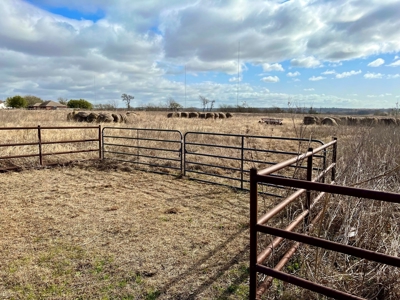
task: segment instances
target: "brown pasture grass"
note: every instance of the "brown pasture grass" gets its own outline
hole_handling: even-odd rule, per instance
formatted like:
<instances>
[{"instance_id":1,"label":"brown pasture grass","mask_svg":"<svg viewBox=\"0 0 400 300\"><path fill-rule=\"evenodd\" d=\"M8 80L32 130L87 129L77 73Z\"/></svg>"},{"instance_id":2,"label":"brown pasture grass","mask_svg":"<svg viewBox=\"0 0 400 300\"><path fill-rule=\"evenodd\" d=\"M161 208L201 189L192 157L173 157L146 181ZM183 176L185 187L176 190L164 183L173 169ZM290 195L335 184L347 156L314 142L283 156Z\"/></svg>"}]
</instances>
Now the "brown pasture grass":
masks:
<instances>
[{"instance_id":1,"label":"brown pasture grass","mask_svg":"<svg viewBox=\"0 0 400 300\"><path fill-rule=\"evenodd\" d=\"M221 297L241 299L247 295L248 225L248 197L246 193L236 193L229 189L171 177L136 171L127 167L103 166L96 167L91 164L63 168L4 173L0 175L2 184L0 212L1 243L0 252L0 299L7 299L93 299L205 299L215 299Z\"/></svg>"},{"instance_id":2,"label":"brown pasture grass","mask_svg":"<svg viewBox=\"0 0 400 300\"><path fill-rule=\"evenodd\" d=\"M235 193L228 189L136 171L127 166L117 165L85 165L68 168L0 174L5 186L1 216L6 216L2 225L2 256L1 267L0 295L7 299L29 297L36 299L47 297L54 299L76 298L83 293L83 298L162 299L247 299L248 235L248 193ZM191 131L318 139L328 142L335 135L338 139L338 184L395 192L400 192L399 174L400 157L397 150L400 142L400 131L394 127L302 125L303 116L283 115L283 126L259 124L258 120L266 115L236 114L230 119L195 119L167 118L166 113L138 112L130 116L127 124L103 124L109 126L166 129L176 129L183 133ZM392 255L399 255L400 205L335 196L325 199L318 208L326 207L325 218L311 234L342 243L349 244ZM301 247L284 270L319 283L371 299L399 299L400 270L310 247ZM65 112L0 111L3 126L56 126L93 125L67 122ZM271 290L265 295L265 299L325 299L317 295L274 280ZM248 142L263 148L301 152L307 150L308 144L287 144L277 141L261 143L255 140ZM7 133L0 132L1 143L21 142L36 138L35 132ZM86 137L84 132L71 131L46 131L43 139L78 139ZM298 204L283 211L278 217L277 225L283 227L298 214L302 207ZM280 200L268 197L260 197L260 213L267 211ZM36 151L28 146L24 148L0 149L1 156ZM7 164L18 165L37 164L34 159L15 159ZM96 158L94 153L67 157L74 159ZM272 266L283 252L276 251L276 255L265 263ZM52 145L48 151L65 151L65 145ZM223 137L203 142L216 143L224 142ZM47 158L53 162L63 161L66 157ZM79 145L68 145L70 150L76 150ZM288 249L290 243L285 243L280 249ZM349 237L354 227L356 238ZM221 220L227 220L221 226L215 225ZM218 226L216 234L209 226ZM158 177L162 183L160 187L156 184ZM90 134L97 135L95 128ZM213 261L217 266L211 267Z\"/></svg>"}]
</instances>

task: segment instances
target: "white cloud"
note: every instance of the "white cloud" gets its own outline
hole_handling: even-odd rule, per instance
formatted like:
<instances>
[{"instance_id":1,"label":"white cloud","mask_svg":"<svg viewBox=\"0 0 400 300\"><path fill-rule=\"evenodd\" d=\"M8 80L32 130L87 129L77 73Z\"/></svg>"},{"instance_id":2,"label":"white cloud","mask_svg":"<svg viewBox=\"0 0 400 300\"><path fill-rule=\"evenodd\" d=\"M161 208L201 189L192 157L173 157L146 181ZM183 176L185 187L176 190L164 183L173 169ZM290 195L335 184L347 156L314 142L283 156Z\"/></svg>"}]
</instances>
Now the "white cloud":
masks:
<instances>
[{"instance_id":1,"label":"white cloud","mask_svg":"<svg viewBox=\"0 0 400 300\"><path fill-rule=\"evenodd\" d=\"M300 82L301 80L297 78L294 78L293 81L296 82Z\"/></svg>"},{"instance_id":2,"label":"white cloud","mask_svg":"<svg viewBox=\"0 0 400 300\"><path fill-rule=\"evenodd\" d=\"M387 78L389 79L393 79L400 78L400 74L390 74L392 75L388 75Z\"/></svg>"},{"instance_id":3,"label":"white cloud","mask_svg":"<svg viewBox=\"0 0 400 300\"><path fill-rule=\"evenodd\" d=\"M293 59L290 62L292 67L298 67L313 68L321 66L321 62L314 57L312 56L308 56L310 57L305 57Z\"/></svg>"},{"instance_id":4,"label":"white cloud","mask_svg":"<svg viewBox=\"0 0 400 300\"><path fill-rule=\"evenodd\" d=\"M313 76L308 79L311 81L317 81L322 80L327 78L320 76L315 77L317 76Z\"/></svg>"},{"instance_id":5,"label":"white cloud","mask_svg":"<svg viewBox=\"0 0 400 300\"><path fill-rule=\"evenodd\" d=\"M394 60L397 60L399 57L397 54L394 58Z\"/></svg>"},{"instance_id":6,"label":"white cloud","mask_svg":"<svg viewBox=\"0 0 400 300\"><path fill-rule=\"evenodd\" d=\"M303 90L305 91L314 91L314 88L307 88L305 89Z\"/></svg>"},{"instance_id":7,"label":"white cloud","mask_svg":"<svg viewBox=\"0 0 400 300\"><path fill-rule=\"evenodd\" d=\"M339 79L348 77L356 75L362 73L362 71L361 70L357 71L351 70L353 71L348 72L344 72L339 74L336 74L336 78L338 78Z\"/></svg>"},{"instance_id":8,"label":"white cloud","mask_svg":"<svg viewBox=\"0 0 400 300\"><path fill-rule=\"evenodd\" d=\"M388 66L395 67L400 66L400 60L396 60L396 61L392 63L387 65Z\"/></svg>"},{"instance_id":9,"label":"white cloud","mask_svg":"<svg viewBox=\"0 0 400 300\"><path fill-rule=\"evenodd\" d=\"M238 82L242 81L242 78L241 77L237 78L239 77L231 77L230 79L229 77L229 82L237 82L240 81Z\"/></svg>"},{"instance_id":10,"label":"white cloud","mask_svg":"<svg viewBox=\"0 0 400 300\"><path fill-rule=\"evenodd\" d=\"M278 62L265 67L274 71L285 69L283 62L289 61L292 67L314 68L323 65L331 67L349 63L353 59L369 57L378 53L392 57L400 52L400 43L398 36L400 2L394 0L376 1L342 1L339 6L336 1L274 1L252 0L245 1L169 0L166 6L165 1L89 0L40 0L28 2L41 3L43 7L60 8L64 5L70 9L89 13L104 12L103 16L96 22L85 20L73 20L43 10L22 0L0 1L0 10L3 14L0 20L0 99L17 94L34 94L46 99L56 99L61 96L69 98L85 98L91 102L96 95L98 103L120 98L121 93L132 93L135 97L135 103L160 100L172 95L178 101L184 95L183 66L186 65L188 75L198 75L196 82L204 80L203 84L191 83L188 76L187 92L196 95L205 91L216 98L229 99L237 90L225 79L226 84L212 84L206 81L217 80L222 73L235 77L238 71L237 58L240 54L239 72L243 73L247 66L261 65L265 62ZM259 97L261 92L257 88L242 84L243 98ZM328 105L358 106L358 102L347 102L340 97L332 96ZM287 94L275 96L286 103L291 90L289 86ZM385 78L399 78L395 75L381 75ZM399 57L395 57L392 66L397 66ZM315 74L310 80L323 78ZM300 81L294 76L290 81ZM240 41L240 53L238 53L238 41ZM304 77L305 71L299 70ZM308 92L304 97L311 97Z\"/></svg>"},{"instance_id":11,"label":"white cloud","mask_svg":"<svg viewBox=\"0 0 400 300\"><path fill-rule=\"evenodd\" d=\"M379 79L383 78L383 74L379 73L371 73L367 72L369 73L364 74L364 78L369 79Z\"/></svg>"},{"instance_id":12,"label":"white cloud","mask_svg":"<svg viewBox=\"0 0 400 300\"><path fill-rule=\"evenodd\" d=\"M290 72L286 74L288 77L294 77L299 76L302 74L300 72L296 71L294 72Z\"/></svg>"},{"instance_id":13,"label":"white cloud","mask_svg":"<svg viewBox=\"0 0 400 300\"><path fill-rule=\"evenodd\" d=\"M321 73L321 74L325 75L336 74L336 71L334 70L327 70Z\"/></svg>"},{"instance_id":14,"label":"white cloud","mask_svg":"<svg viewBox=\"0 0 400 300\"><path fill-rule=\"evenodd\" d=\"M263 65L262 63L263 70L264 72L277 71L284 71L284 70L281 64L275 63L274 64L264 63Z\"/></svg>"},{"instance_id":15,"label":"white cloud","mask_svg":"<svg viewBox=\"0 0 400 300\"><path fill-rule=\"evenodd\" d=\"M269 76L267 77L263 77L261 80L265 82L267 82L276 83L280 81L278 77L276 76Z\"/></svg>"},{"instance_id":16,"label":"white cloud","mask_svg":"<svg viewBox=\"0 0 400 300\"><path fill-rule=\"evenodd\" d=\"M369 67L377 67L382 65L386 62L381 58L379 58L373 61L368 64Z\"/></svg>"}]
</instances>

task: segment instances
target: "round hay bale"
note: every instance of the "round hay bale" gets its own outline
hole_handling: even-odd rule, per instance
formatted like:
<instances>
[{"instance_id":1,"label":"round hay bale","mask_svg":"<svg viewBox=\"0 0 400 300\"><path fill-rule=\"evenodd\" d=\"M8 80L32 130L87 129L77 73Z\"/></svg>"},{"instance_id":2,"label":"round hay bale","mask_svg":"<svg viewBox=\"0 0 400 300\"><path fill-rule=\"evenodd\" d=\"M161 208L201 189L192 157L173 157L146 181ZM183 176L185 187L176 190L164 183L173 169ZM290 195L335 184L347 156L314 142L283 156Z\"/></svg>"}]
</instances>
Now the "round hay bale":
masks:
<instances>
[{"instance_id":1,"label":"round hay bale","mask_svg":"<svg viewBox=\"0 0 400 300\"><path fill-rule=\"evenodd\" d=\"M219 117L219 113L214 113L214 119L218 119Z\"/></svg>"},{"instance_id":2,"label":"round hay bale","mask_svg":"<svg viewBox=\"0 0 400 300\"><path fill-rule=\"evenodd\" d=\"M317 123L317 121L315 117L313 116L305 116L303 120L303 124L306 125L312 125Z\"/></svg>"},{"instance_id":3,"label":"round hay bale","mask_svg":"<svg viewBox=\"0 0 400 300\"><path fill-rule=\"evenodd\" d=\"M111 114L113 118L113 122L118 123L122 122L121 121L121 116L118 114L112 113L114 114Z\"/></svg>"},{"instance_id":4,"label":"round hay bale","mask_svg":"<svg viewBox=\"0 0 400 300\"><path fill-rule=\"evenodd\" d=\"M341 124L341 119L338 117L330 117L333 119L337 122L338 125Z\"/></svg>"},{"instance_id":5,"label":"round hay bale","mask_svg":"<svg viewBox=\"0 0 400 300\"><path fill-rule=\"evenodd\" d=\"M325 125L334 126L338 126L337 122L332 118L328 117L324 118L321 122L321 124Z\"/></svg>"},{"instance_id":6,"label":"round hay bale","mask_svg":"<svg viewBox=\"0 0 400 300\"><path fill-rule=\"evenodd\" d=\"M226 115L224 113L220 112L218 114L220 119L225 119L226 117Z\"/></svg>"},{"instance_id":7,"label":"round hay bale","mask_svg":"<svg viewBox=\"0 0 400 300\"><path fill-rule=\"evenodd\" d=\"M188 118L189 113L187 112L181 112L181 118Z\"/></svg>"},{"instance_id":8,"label":"round hay bale","mask_svg":"<svg viewBox=\"0 0 400 300\"><path fill-rule=\"evenodd\" d=\"M378 121L377 118L371 117L365 117L360 119L360 125L365 126L370 126L377 125Z\"/></svg>"},{"instance_id":9,"label":"round hay bale","mask_svg":"<svg viewBox=\"0 0 400 300\"><path fill-rule=\"evenodd\" d=\"M181 116L181 112L175 112L174 115L174 117L180 118Z\"/></svg>"},{"instance_id":10,"label":"round hay bale","mask_svg":"<svg viewBox=\"0 0 400 300\"><path fill-rule=\"evenodd\" d=\"M199 113L199 118L205 119L206 117L206 113Z\"/></svg>"},{"instance_id":11,"label":"round hay bale","mask_svg":"<svg viewBox=\"0 0 400 300\"><path fill-rule=\"evenodd\" d=\"M85 112L77 112L79 113L75 113L72 118L74 118L72 119L78 122L86 122L87 120L87 118L89 114Z\"/></svg>"},{"instance_id":12,"label":"round hay bale","mask_svg":"<svg viewBox=\"0 0 400 300\"><path fill-rule=\"evenodd\" d=\"M67 115L67 121L69 121L73 120L73 114L74 116L73 112L69 112Z\"/></svg>"},{"instance_id":13,"label":"round hay bale","mask_svg":"<svg viewBox=\"0 0 400 300\"><path fill-rule=\"evenodd\" d=\"M341 122L339 122L343 125L348 125L348 117L346 116L342 117L339 117L339 118Z\"/></svg>"},{"instance_id":14,"label":"round hay bale","mask_svg":"<svg viewBox=\"0 0 400 300\"><path fill-rule=\"evenodd\" d=\"M199 113L195 112L190 112L188 116L190 118L198 118L199 117Z\"/></svg>"},{"instance_id":15,"label":"round hay bale","mask_svg":"<svg viewBox=\"0 0 400 300\"><path fill-rule=\"evenodd\" d=\"M229 112L227 113L226 114L226 118L232 118L233 116L233 114Z\"/></svg>"},{"instance_id":16,"label":"round hay bale","mask_svg":"<svg viewBox=\"0 0 400 300\"><path fill-rule=\"evenodd\" d=\"M210 112L207 112L205 118L208 119L212 118L213 120L214 117L214 113Z\"/></svg>"},{"instance_id":17,"label":"round hay bale","mask_svg":"<svg viewBox=\"0 0 400 300\"><path fill-rule=\"evenodd\" d=\"M360 119L355 117L348 117L347 121L347 125L353 126L361 124L360 123Z\"/></svg>"},{"instance_id":18,"label":"round hay bale","mask_svg":"<svg viewBox=\"0 0 400 300\"><path fill-rule=\"evenodd\" d=\"M108 123L112 123L114 120L113 116L111 114L107 113L100 113L98 117L98 122Z\"/></svg>"},{"instance_id":19,"label":"round hay bale","mask_svg":"<svg viewBox=\"0 0 400 300\"><path fill-rule=\"evenodd\" d=\"M91 112L87 117L87 122L91 122L90 123L97 121L97 119L99 115L98 113Z\"/></svg>"},{"instance_id":20,"label":"round hay bale","mask_svg":"<svg viewBox=\"0 0 400 300\"><path fill-rule=\"evenodd\" d=\"M172 118L174 115L175 114L171 112L167 114L167 118Z\"/></svg>"},{"instance_id":21,"label":"round hay bale","mask_svg":"<svg viewBox=\"0 0 400 300\"><path fill-rule=\"evenodd\" d=\"M396 120L393 118L382 118L381 121L382 121L382 125L391 126L396 125Z\"/></svg>"},{"instance_id":22,"label":"round hay bale","mask_svg":"<svg viewBox=\"0 0 400 300\"><path fill-rule=\"evenodd\" d=\"M127 118L128 118L126 114L121 113L120 116L120 122L122 123L126 123L127 122Z\"/></svg>"}]
</instances>

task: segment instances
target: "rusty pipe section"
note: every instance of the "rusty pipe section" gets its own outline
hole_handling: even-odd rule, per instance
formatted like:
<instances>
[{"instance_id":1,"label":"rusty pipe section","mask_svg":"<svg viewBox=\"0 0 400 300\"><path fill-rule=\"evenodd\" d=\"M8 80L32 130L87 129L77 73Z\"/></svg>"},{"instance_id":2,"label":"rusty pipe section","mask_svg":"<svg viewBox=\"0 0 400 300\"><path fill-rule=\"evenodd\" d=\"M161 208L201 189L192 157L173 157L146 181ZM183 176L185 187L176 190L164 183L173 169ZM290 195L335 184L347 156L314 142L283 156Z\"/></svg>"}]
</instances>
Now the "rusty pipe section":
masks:
<instances>
[{"instance_id":1,"label":"rusty pipe section","mask_svg":"<svg viewBox=\"0 0 400 300\"><path fill-rule=\"evenodd\" d=\"M305 189L299 189L299 190L289 196L272 209L269 211L259 219L257 223L260 224L264 224L281 211L289 204L295 200L302 194L307 190ZM321 179L330 170L336 165L332 164L322 172L315 178L311 182L315 182Z\"/></svg>"},{"instance_id":2,"label":"rusty pipe section","mask_svg":"<svg viewBox=\"0 0 400 300\"><path fill-rule=\"evenodd\" d=\"M274 268L274 270L280 271L286 264L288 261L294 254L299 247L300 246L300 242L296 242L285 254L283 257ZM258 288L256 293L258 297L261 297L270 286L272 284L273 278L274 277L268 276L264 281ZM322 209L312 221L310 224L310 230L313 230L312 229L322 216L323 215L323 211Z\"/></svg>"},{"instance_id":3,"label":"rusty pipe section","mask_svg":"<svg viewBox=\"0 0 400 300\"><path fill-rule=\"evenodd\" d=\"M268 256L272 253L273 249L277 247L277 246L285 239L281 237L277 237L259 254L257 258L257 262L258 264L262 264ZM304 210L292 223L287 226L284 230L289 231L291 231L297 227L305 217L309 214L309 210ZM310 208L310 210L314 207L325 194L326 193L322 192L315 198ZM313 221L310 226L313 225Z\"/></svg>"},{"instance_id":4,"label":"rusty pipe section","mask_svg":"<svg viewBox=\"0 0 400 300\"><path fill-rule=\"evenodd\" d=\"M321 151L337 143L337 140L334 140L317 148L297 156L293 158L277 164L268 168L265 169L258 172L258 175L268 175L275 172L280 170L292 164L300 161Z\"/></svg>"},{"instance_id":5,"label":"rusty pipe section","mask_svg":"<svg viewBox=\"0 0 400 300\"><path fill-rule=\"evenodd\" d=\"M365 300L365 299L330 288L292 275L263 266L257 264L255 268L257 272L259 272L271 276L278 279L298 286L307 289L327 296L331 298L349 300Z\"/></svg>"}]
</instances>

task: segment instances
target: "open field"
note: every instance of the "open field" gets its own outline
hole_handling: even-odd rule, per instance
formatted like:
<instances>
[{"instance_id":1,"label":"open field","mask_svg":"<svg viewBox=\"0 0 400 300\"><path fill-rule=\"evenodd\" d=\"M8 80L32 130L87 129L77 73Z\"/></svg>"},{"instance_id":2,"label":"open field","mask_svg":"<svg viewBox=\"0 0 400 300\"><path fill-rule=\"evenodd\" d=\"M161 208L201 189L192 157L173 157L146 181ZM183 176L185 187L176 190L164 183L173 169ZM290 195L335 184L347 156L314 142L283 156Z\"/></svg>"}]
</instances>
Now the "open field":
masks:
<instances>
[{"instance_id":1,"label":"open field","mask_svg":"<svg viewBox=\"0 0 400 300\"><path fill-rule=\"evenodd\" d=\"M77 298L118 299L246 299L248 291L248 194L169 176L163 176L134 170L132 166L108 162L103 164L78 163L68 167L0 174L0 181L4 187L0 193L1 226L0 297L7 299L29 298L73 299ZM260 115L245 114L235 115L232 119L210 120L166 118L166 113L140 112L130 116L126 127L177 129L184 133L190 131L215 132L320 139L327 142L335 135L338 139L338 184L400 193L400 157L398 151L400 132L398 127L344 126L333 127L317 125L303 126L303 116L284 115L283 126L259 124ZM396 204L385 204L338 197L326 200L327 212L325 221L320 225L318 235L328 239L358 246L392 255L400 255L400 206ZM326 251L317 252L311 247L303 247L285 271L370 299L398 299L400 295L399 268L379 266L346 256L336 256ZM57 111L47 112L7 111L0 113L3 126L66 126L83 125L66 121L66 112ZM325 299L315 294L304 292L275 280L271 292L265 295L266 299ZM35 133L26 132L18 136L0 132L0 139L7 143L36 139ZM280 228L292 220L302 205L298 205L281 213L278 219ZM43 138L76 139L82 137L72 130L61 138L53 131ZM264 211L278 203L276 199L260 197L260 205ZM260 146L272 149L287 148L283 143L276 142ZM357 228L356 240L345 237L350 228ZM36 164L29 160L14 159L12 165ZM289 150L298 151L308 150L305 144ZM31 150L10 149L15 154ZM89 157L77 155L72 159L83 159ZM271 264L279 258L274 256L267 264Z\"/></svg>"}]
</instances>

